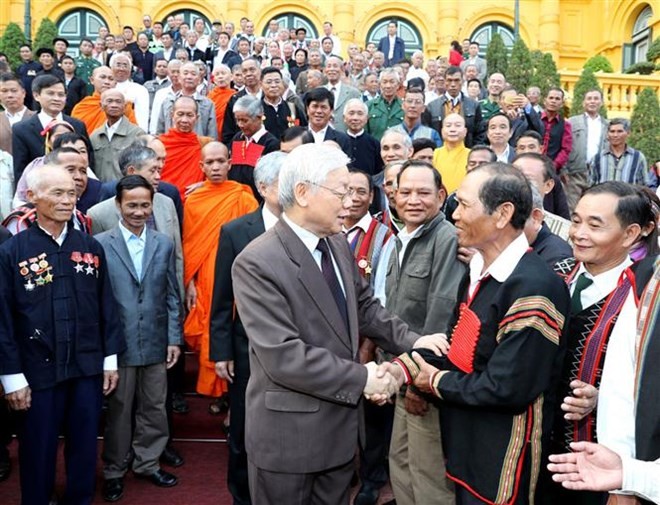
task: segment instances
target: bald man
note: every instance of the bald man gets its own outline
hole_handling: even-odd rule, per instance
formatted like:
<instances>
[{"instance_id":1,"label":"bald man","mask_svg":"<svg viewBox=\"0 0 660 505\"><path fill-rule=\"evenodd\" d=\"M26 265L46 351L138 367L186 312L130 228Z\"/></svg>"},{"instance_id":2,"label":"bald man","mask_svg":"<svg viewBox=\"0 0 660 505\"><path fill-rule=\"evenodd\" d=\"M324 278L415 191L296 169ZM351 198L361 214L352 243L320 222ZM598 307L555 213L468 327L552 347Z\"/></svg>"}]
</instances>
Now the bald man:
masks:
<instances>
[{"instance_id":1,"label":"bald man","mask_svg":"<svg viewBox=\"0 0 660 505\"><path fill-rule=\"evenodd\" d=\"M106 121L91 134L90 139L95 155L95 172L100 181L104 182L119 179L122 175L118 163L119 153L135 141L138 136L146 134L143 130L129 121L125 114L126 101L124 95L119 90L112 88L101 93L101 109L105 113Z\"/></svg>"},{"instance_id":2,"label":"bald man","mask_svg":"<svg viewBox=\"0 0 660 505\"><path fill-rule=\"evenodd\" d=\"M230 166L228 150L222 143L213 141L203 147L199 168L205 176L204 184L189 195L184 208L183 243L184 259L184 283L186 287L186 303L189 313L184 326L185 339L189 346L200 353L200 368L196 391L207 396L218 397L227 391L227 384L216 375L214 362L210 360L209 335L210 314L220 227L230 221L255 210L258 206L251 189L247 186L227 179Z\"/></svg>"},{"instance_id":3,"label":"bald man","mask_svg":"<svg viewBox=\"0 0 660 505\"><path fill-rule=\"evenodd\" d=\"M82 99L72 110L72 116L81 120L85 125L88 132L93 132L104 124L107 119L101 106L101 94L110 89L115 89L116 83L113 74L110 68L106 66L101 66L94 69L91 75L90 80L94 90L93 94ZM127 116L128 120L135 124L136 120L133 108L133 104L128 102L124 99L125 103L124 108L123 115Z\"/></svg>"},{"instance_id":4,"label":"bald man","mask_svg":"<svg viewBox=\"0 0 660 505\"><path fill-rule=\"evenodd\" d=\"M181 65L179 75L179 79L182 87L179 96L188 96L193 98L197 102L198 110L198 119L195 126L195 131L198 135L210 137L217 141L218 135L215 107L213 101L197 92L197 87L201 81L201 76L199 68L193 62L188 62ZM163 102L160 112L157 128L157 133L162 134L171 128L172 124L172 117L171 113L176 95L169 95Z\"/></svg>"}]
</instances>

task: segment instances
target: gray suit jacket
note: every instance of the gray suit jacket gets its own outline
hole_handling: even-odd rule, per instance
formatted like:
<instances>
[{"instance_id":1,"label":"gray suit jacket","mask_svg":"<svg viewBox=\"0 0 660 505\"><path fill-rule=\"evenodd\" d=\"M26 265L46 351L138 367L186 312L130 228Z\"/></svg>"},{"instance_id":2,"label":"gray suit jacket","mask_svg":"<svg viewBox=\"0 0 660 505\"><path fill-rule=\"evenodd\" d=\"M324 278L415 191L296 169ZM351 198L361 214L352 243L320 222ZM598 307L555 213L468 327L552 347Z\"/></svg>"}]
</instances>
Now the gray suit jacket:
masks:
<instances>
[{"instance_id":1,"label":"gray suit jacket","mask_svg":"<svg viewBox=\"0 0 660 505\"><path fill-rule=\"evenodd\" d=\"M12 128L6 116L6 112L2 111L0 114L0 150L8 152L11 156L12 152ZM35 114L35 112L29 109L26 109L21 121L25 120L29 118Z\"/></svg>"},{"instance_id":2,"label":"gray suit jacket","mask_svg":"<svg viewBox=\"0 0 660 505\"><path fill-rule=\"evenodd\" d=\"M143 130L129 121L126 117L123 117L110 141L108 137L105 123L94 131L90 136L90 141L94 151L94 158L95 162L94 171L99 180L106 182L120 179L122 175L118 162L119 154L128 146L135 141L136 137L145 134Z\"/></svg>"},{"instance_id":3,"label":"gray suit jacket","mask_svg":"<svg viewBox=\"0 0 660 505\"><path fill-rule=\"evenodd\" d=\"M564 169L566 172L571 173L586 171L588 170L586 157L587 153L588 130L585 113L579 115L573 116L568 119L571 125L572 130L572 147L567 164ZM601 126L601 132L600 147L599 152L601 152L607 147L607 135L608 121L600 116Z\"/></svg>"},{"instance_id":4,"label":"gray suit jacket","mask_svg":"<svg viewBox=\"0 0 660 505\"><path fill-rule=\"evenodd\" d=\"M246 449L251 462L260 468L272 471L306 473L321 471L347 463L353 458L357 445L361 413L359 407L367 377L366 368L358 363L359 334L371 338L376 344L396 354L411 348L417 336L399 319L389 314L374 296L368 282L361 277L345 237L341 234L327 239L345 287L349 326L347 330L330 290L319 267L305 245L284 221L280 220L273 228L250 243L235 260L232 271L235 299L250 345L250 377L246 394Z\"/></svg>"},{"instance_id":5,"label":"gray suit jacket","mask_svg":"<svg viewBox=\"0 0 660 505\"><path fill-rule=\"evenodd\" d=\"M195 99L198 105L198 112L199 116L195 125L195 133L200 136L208 136L215 140L218 140L217 124L215 106L213 101L204 96L196 95ZM157 133L160 134L166 133L172 126L172 121L171 114L174 102L176 98L173 94L169 94L163 101L157 124Z\"/></svg>"},{"instance_id":6,"label":"gray suit jacket","mask_svg":"<svg viewBox=\"0 0 660 505\"><path fill-rule=\"evenodd\" d=\"M118 303L122 331L128 347L119 355L119 366L145 366L165 362L168 345L179 345L183 344L180 308L181 304L176 278L174 244L166 235L147 228L143 257L141 278L138 277L126 244L118 225L112 229L95 237L103 247L106 254L109 275L115 297Z\"/></svg>"},{"instance_id":7,"label":"gray suit jacket","mask_svg":"<svg viewBox=\"0 0 660 505\"><path fill-rule=\"evenodd\" d=\"M335 129L344 133L347 131L343 116L343 112L347 101L352 98L361 98L361 92L357 89L343 82L342 82L339 90L339 94L334 104L333 121L334 119L333 125ZM331 86L329 83L325 86L330 90Z\"/></svg>"},{"instance_id":8,"label":"gray suit jacket","mask_svg":"<svg viewBox=\"0 0 660 505\"><path fill-rule=\"evenodd\" d=\"M169 197L155 192L153 204L153 213L156 229L167 236L173 241L175 248L175 257L177 284L179 288L182 299L184 295L183 278L183 257L179 222L173 202ZM92 234L95 235L112 229L116 227L120 219L120 214L116 206L115 198L110 198L95 205L88 210L87 215L92 221Z\"/></svg>"},{"instance_id":9,"label":"gray suit jacket","mask_svg":"<svg viewBox=\"0 0 660 505\"><path fill-rule=\"evenodd\" d=\"M472 64L476 65L478 72L478 78L484 85L486 84L487 70L487 65L486 60L478 56L477 56L474 62L469 60L465 60L460 64L460 68L464 71L466 66Z\"/></svg>"}]
</instances>

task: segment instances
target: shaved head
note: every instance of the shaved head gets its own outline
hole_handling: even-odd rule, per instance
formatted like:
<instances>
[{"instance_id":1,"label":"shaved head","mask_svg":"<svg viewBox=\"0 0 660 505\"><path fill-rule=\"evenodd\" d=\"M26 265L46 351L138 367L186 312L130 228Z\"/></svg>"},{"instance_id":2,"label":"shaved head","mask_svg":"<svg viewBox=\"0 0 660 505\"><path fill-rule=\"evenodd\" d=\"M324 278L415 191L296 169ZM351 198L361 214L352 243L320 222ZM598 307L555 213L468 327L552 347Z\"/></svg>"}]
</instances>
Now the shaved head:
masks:
<instances>
[{"instance_id":1,"label":"shaved head","mask_svg":"<svg viewBox=\"0 0 660 505\"><path fill-rule=\"evenodd\" d=\"M107 90L115 87L116 83L112 70L106 66L101 66L94 69L90 77L90 82L93 86L96 93L102 93Z\"/></svg>"},{"instance_id":2,"label":"shaved head","mask_svg":"<svg viewBox=\"0 0 660 505\"><path fill-rule=\"evenodd\" d=\"M226 181L230 167L229 155L227 147L220 142L212 141L205 145L202 150L202 158L200 162L200 166L208 181L214 184L220 184Z\"/></svg>"}]
</instances>

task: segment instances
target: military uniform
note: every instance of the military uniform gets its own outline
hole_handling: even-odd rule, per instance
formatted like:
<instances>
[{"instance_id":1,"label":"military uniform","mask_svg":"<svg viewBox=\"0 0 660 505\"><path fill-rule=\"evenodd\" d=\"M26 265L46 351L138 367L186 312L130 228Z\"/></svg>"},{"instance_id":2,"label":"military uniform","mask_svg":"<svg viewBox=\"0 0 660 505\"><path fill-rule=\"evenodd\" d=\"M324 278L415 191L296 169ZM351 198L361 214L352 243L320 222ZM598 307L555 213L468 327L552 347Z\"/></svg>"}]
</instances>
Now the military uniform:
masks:
<instances>
[{"instance_id":1,"label":"military uniform","mask_svg":"<svg viewBox=\"0 0 660 505\"><path fill-rule=\"evenodd\" d=\"M404 117L401 98L394 98L389 104L381 95L368 103L368 112L369 118L365 130L379 141L387 129L401 123Z\"/></svg>"},{"instance_id":2,"label":"military uniform","mask_svg":"<svg viewBox=\"0 0 660 505\"><path fill-rule=\"evenodd\" d=\"M91 57L86 57L81 55L81 56L76 57L75 61L76 65L76 77L80 78L86 83L87 89L87 95L92 95L94 92L94 87L90 82L90 78L95 68L101 66L101 63L97 60Z\"/></svg>"}]
</instances>

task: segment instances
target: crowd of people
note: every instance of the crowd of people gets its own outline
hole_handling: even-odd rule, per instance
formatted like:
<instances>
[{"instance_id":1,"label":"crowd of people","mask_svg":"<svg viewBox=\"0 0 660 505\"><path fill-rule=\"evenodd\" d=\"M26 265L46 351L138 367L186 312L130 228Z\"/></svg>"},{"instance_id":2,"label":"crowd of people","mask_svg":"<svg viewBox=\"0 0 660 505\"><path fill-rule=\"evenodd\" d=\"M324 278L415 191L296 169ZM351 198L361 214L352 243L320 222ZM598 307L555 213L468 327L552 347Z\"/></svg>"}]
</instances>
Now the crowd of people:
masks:
<instances>
[{"instance_id":1,"label":"crowd of people","mask_svg":"<svg viewBox=\"0 0 660 505\"><path fill-rule=\"evenodd\" d=\"M343 45L327 21L318 40L301 27L286 27L273 20L262 38L251 20L213 22L211 32L199 18L190 27L179 14L159 23L146 14L139 32L126 25L118 36L101 27L96 40L82 39L75 58L68 55L69 41L58 36L51 47L20 46L21 65L12 69L0 54L0 347L0 482L13 471L8 446L17 434L22 504L89 504L94 500L98 426L105 407L102 498L111 503L123 498L127 471L164 488L179 483L171 469L185 464L173 442L173 415L188 411L183 391L184 348L199 356L196 392L211 398L209 413L228 412L228 489L235 504L347 504L356 485L355 505L375 504L388 481L398 505L660 503L660 377L653 367L660 357L658 232L660 160L649 160L627 143L629 120L602 117L603 93L597 88L585 92L582 115L564 117L564 90L512 89L503 73L490 73L476 41L453 42L447 58L408 52L393 20L379 43ZM65 438L66 488L64 496L53 496L59 434Z\"/></svg>"}]
</instances>

